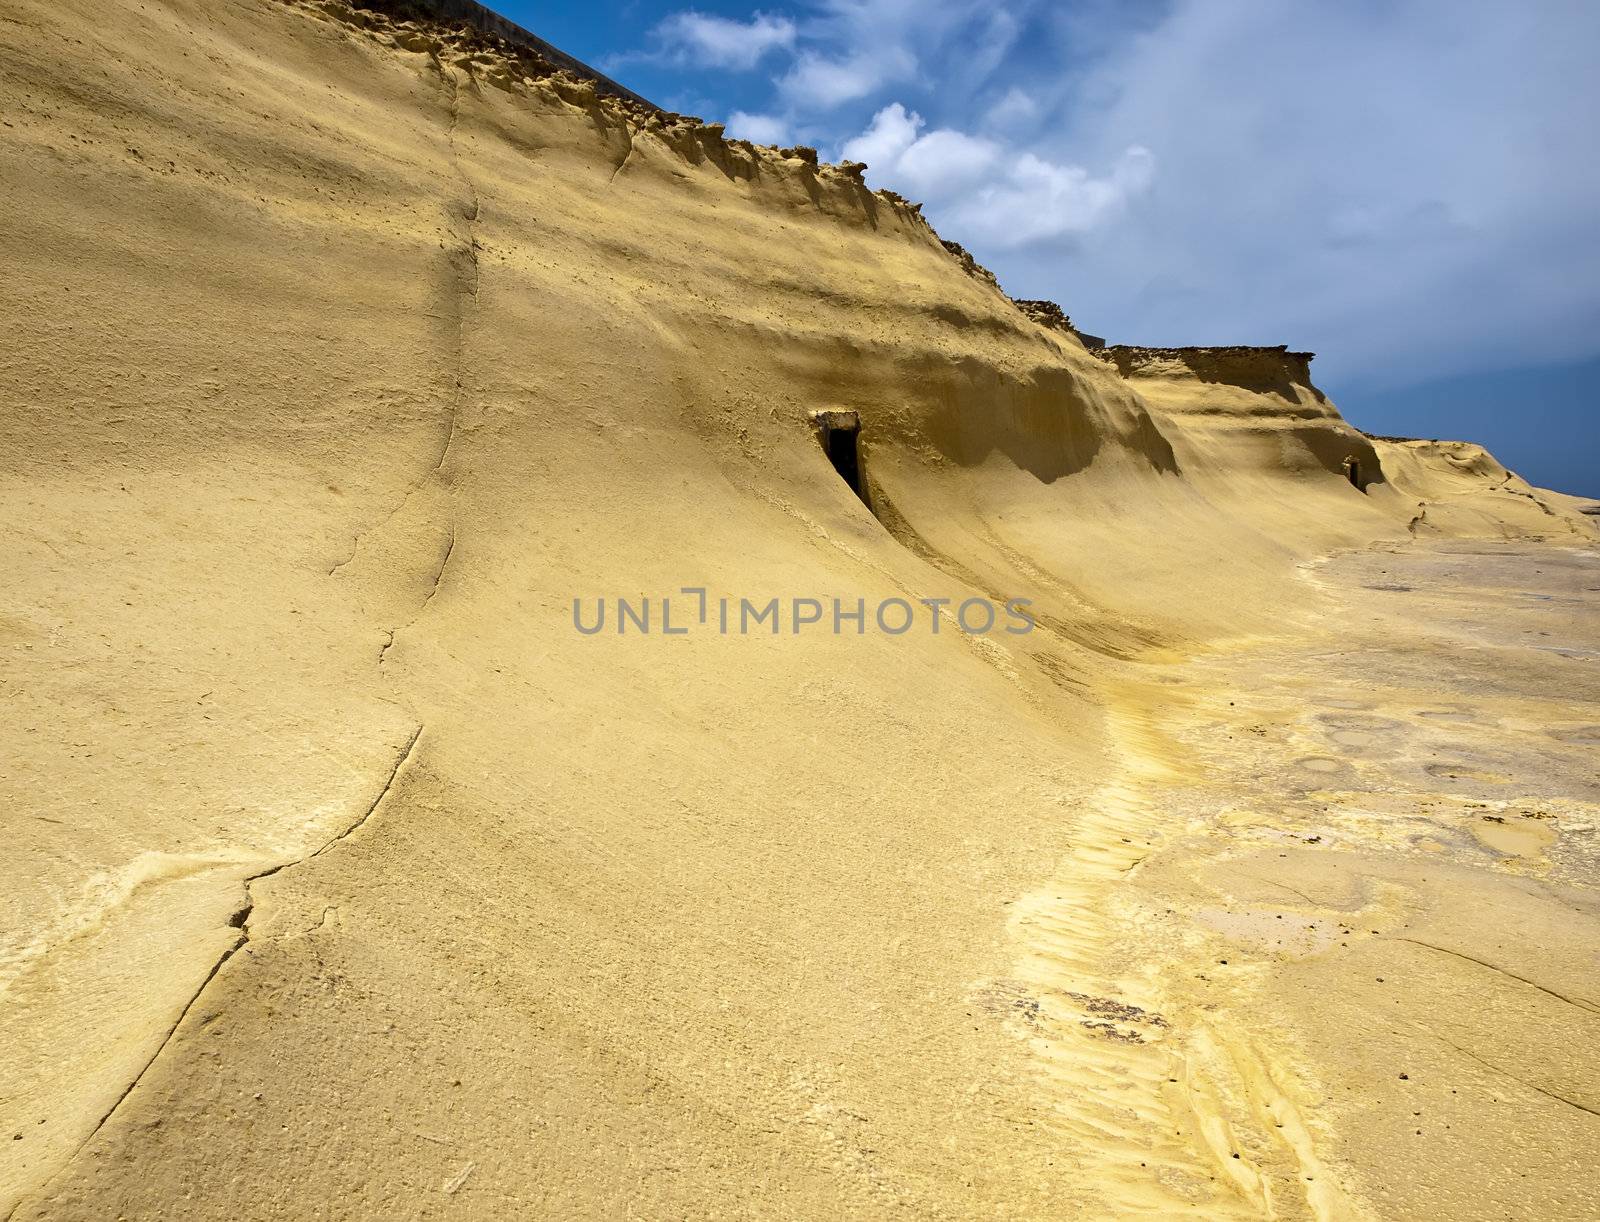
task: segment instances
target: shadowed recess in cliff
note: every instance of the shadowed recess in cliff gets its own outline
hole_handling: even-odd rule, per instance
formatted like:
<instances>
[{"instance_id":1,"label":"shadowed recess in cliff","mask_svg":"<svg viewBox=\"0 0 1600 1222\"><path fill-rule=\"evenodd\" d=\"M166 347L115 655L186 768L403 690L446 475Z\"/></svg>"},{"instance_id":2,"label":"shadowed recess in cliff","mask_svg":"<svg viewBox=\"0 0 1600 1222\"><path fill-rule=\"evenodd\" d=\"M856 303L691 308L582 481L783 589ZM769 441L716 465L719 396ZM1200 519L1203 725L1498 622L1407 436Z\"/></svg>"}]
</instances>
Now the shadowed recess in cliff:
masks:
<instances>
[{"instance_id":1,"label":"shadowed recess in cliff","mask_svg":"<svg viewBox=\"0 0 1600 1222\"><path fill-rule=\"evenodd\" d=\"M1143 404L1131 395L1122 403L1108 404L1105 387L1088 387L1078 372L1065 365L1040 365L1019 376L975 358L964 357L937 371L929 392L935 403L925 422L928 438L946 458L963 467L977 467L997 451L1046 485L1089 469L1109 441L1133 454L1161 474L1176 474L1180 468L1172 446ZM908 369L906 379L915 380L916 374Z\"/></svg>"},{"instance_id":2,"label":"shadowed recess in cliff","mask_svg":"<svg viewBox=\"0 0 1600 1222\"><path fill-rule=\"evenodd\" d=\"M864 504L871 510L872 504L862 470L860 448L860 423L858 413L851 411L827 411L818 413L814 419L822 447L834 469Z\"/></svg>"}]
</instances>

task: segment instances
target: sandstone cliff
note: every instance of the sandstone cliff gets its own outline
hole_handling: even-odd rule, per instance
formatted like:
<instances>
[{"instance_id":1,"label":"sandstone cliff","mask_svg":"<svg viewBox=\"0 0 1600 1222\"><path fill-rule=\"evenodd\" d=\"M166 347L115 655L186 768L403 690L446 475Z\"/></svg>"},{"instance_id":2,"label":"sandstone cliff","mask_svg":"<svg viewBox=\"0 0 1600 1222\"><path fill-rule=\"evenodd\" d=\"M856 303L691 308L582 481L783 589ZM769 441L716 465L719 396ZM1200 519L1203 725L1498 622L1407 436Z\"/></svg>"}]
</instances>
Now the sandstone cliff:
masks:
<instances>
[{"instance_id":1,"label":"sandstone cliff","mask_svg":"<svg viewBox=\"0 0 1600 1222\"><path fill-rule=\"evenodd\" d=\"M1121 931L1093 867L1051 883L1086 844L1117 865L1152 832L1083 822L1152 742L1149 667L1262 639L1330 604L1298 567L1334 551L1425 534L1594 540L1590 520L1465 446L1369 441L1312 386L1304 356L1272 350L1090 349L1070 327L1043 325L952 252L913 206L800 149L754 148L485 35L326 2L8 0L0 14L5 125L3 466L7 720L1 782L12 850L1 867L0 1207L23 1217L304 1217L329 1201L371 1216L747 1213L794 1216L1194 1208L1216 1215L1309 1196L1295 1146L1238 1159L1191 1135L1138 1158L1170 1075L1154 1061L1094 1063L1027 1025L1042 995L1083 1039L1130 969L1104 963ZM724 595L1032 600L1041 630L1022 638L962 632L584 637L572 629L573 598L668 596L686 586ZM1077 983L1048 985L1039 942L1016 943L1014 898L1081 896L1070 948ZM812 421L822 411L855 412L865 501L829 466ZM1188 1134L1238 1104L1218 1085Z\"/></svg>"}]
</instances>

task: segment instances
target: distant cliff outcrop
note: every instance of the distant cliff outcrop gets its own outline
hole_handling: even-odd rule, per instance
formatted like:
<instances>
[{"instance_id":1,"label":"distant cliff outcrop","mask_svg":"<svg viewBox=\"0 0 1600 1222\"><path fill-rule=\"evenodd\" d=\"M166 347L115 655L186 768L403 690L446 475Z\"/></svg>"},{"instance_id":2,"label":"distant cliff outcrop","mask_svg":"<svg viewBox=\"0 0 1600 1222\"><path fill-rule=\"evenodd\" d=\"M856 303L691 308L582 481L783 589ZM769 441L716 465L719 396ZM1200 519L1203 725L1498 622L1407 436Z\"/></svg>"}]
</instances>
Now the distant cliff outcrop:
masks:
<instances>
[{"instance_id":1,"label":"distant cliff outcrop","mask_svg":"<svg viewBox=\"0 0 1600 1222\"><path fill-rule=\"evenodd\" d=\"M1238 345L1215 346L1154 347L1127 345L1113 345L1098 350L1096 354L1114 366L1126 378L1187 376L1205 382L1217 382L1263 390L1280 390L1291 384L1313 389L1309 368L1315 353L1289 350L1287 345L1260 346Z\"/></svg>"}]
</instances>

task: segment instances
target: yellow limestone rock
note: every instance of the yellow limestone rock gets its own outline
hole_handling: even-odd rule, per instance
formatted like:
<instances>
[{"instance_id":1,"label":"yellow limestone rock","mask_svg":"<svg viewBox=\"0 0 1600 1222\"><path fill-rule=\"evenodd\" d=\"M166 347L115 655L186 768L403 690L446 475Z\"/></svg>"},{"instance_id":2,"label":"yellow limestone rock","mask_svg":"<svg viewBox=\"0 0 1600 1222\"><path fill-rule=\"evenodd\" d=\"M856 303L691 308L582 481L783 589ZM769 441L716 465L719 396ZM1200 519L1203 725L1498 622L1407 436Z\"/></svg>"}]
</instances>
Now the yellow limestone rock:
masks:
<instances>
[{"instance_id":1,"label":"yellow limestone rock","mask_svg":"<svg viewBox=\"0 0 1600 1222\"><path fill-rule=\"evenodd\" d=\"M1366 439L1312 386L1304 356L1271 349L1105 349L1036 303L1025 313L910 204L800 150L760 149L618 95L495 39L328 3L6 0L0 13L4 347L0 615L0 1213L17 1219L595 1216L1574 1217L1594 1214L1600 1099L1596 1070L1596 532L1587 505L1527 486L1473 446ZM916 608L910 631L827 621L746 632L575 631L574 599L694 606L729 599ZM966 630L951 616L971 600L1029 600L1033 632ZM852 432L856 490L830 464L818 413Z\"/></svg>"}]
</instances>

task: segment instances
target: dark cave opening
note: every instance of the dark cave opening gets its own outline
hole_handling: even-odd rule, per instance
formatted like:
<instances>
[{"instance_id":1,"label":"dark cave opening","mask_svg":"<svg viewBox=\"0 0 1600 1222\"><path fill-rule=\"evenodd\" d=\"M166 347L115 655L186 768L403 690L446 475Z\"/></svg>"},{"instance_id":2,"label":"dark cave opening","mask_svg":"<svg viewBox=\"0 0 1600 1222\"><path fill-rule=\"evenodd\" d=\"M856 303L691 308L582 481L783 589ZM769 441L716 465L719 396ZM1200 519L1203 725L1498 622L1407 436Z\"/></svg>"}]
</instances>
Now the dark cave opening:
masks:
<instances>
[{"instance_id":1,"label":"dark cave opening","mask_svg":"<svg viewBox=\"0 0 1600 1222\"><path fill-rule=\"evenodd\" d=\"M859 446L859 419L854 412L829 412L819 417L822 445L833 467L857 495L860 500L870 508L870 502L863 478Z\"/></svg>"}]
</instances>

